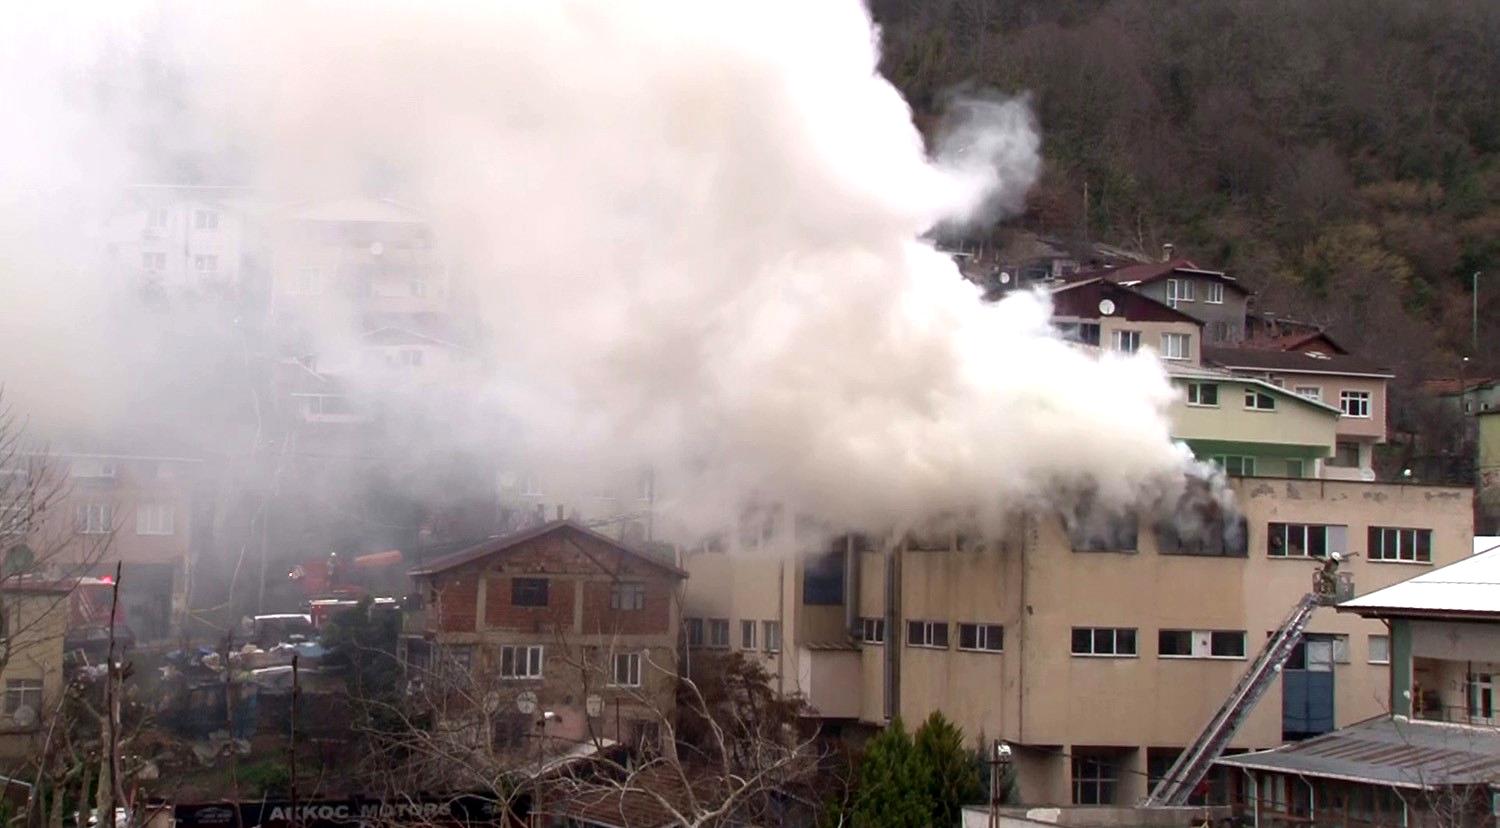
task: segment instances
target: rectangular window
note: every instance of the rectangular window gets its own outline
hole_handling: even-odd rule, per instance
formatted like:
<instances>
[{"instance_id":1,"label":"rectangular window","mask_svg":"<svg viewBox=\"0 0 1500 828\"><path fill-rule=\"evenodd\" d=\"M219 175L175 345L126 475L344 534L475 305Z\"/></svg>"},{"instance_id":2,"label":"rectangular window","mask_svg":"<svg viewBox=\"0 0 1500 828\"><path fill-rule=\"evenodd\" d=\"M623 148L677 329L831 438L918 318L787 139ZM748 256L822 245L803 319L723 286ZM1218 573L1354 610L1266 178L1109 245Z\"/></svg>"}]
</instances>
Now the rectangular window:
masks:
<instances>
[{"instance_id":1,"label":"rectangular window","mask_svg":"<svg viewBox=\"0 0 1500 828\"><path fill-rule=\"evenodd\" d=\"M166 267L166 255L162 252L146 252L142 254L142 269L148 272L158 273L164 271Z\"/></svg>"},{"instance_id":2,"label":"rectangular window","mask_svg":"<svg viewBox=\"0 0 1500 828\"><path fill-rule=\"evenodd\" d=\"M1141 342L1141 332L1136 330L1114 330L1112 334L1112 350L1128 353L1134 353L1139 350Z\"/></svg>"},{"instance_id":3,"label":"rectangular window","mask_svg":"<svg viewBox=\"0 0 1500 828\"><path fill-rule=\"evenodd\" d=\"M80 478L100 478L111 479L116 477L117 468L114 462L92 459L78 459L71 462L69 469L70 476Z\"/></svg>"},{"instance_id":4,"label":"rectangular window","mask_svg":"<svg viewBox=\"0 0 1500 828\"><path fill-rule=\"evenodd\" d=\"M1158 634L1158 656L1164 658L1243 658L1245 654L1246 636L1245 631L1183 630L1160 630Z\"/></svg>"},{"instance_id":5,"label":"rectangular window","mask_svg":"<svg viewBox=\"0 0 1500 828\"><path fill-rule=\"evenodd\" d=\"M709 637L708 646L714 648L726 648L730 647L729 634L729 619L717 618L709 618L708 623L708 629Z\"/></svg>"},{"instance_id":6,"label":"rectangular window","mask_svg":"<svg viewBox=\"0 0 1500 828\"><path fill-rule=\"evenodd\" d=\"M746 650L754 650L757 646L757 622L752 620L741 620L741 649Z\"/></svg>"},{"instance_id":7,"label":"rectangular window","mask_svg":"<svg viewBox=\"0 0 1500 828\"><path fill-rule=\"evenodd\" d=\"M1496 715L1496 701L1494 673L1467 673L1466 682L1467 712L1471 724L1487 724L1492 722Z\"/></svg>"},{"instance_id":8,"label":"rectangular window","mask_svg":"<svg viewBox=\"0 0 1500 828\"><path fill-rule=\"evenodd\" d=\"M113 529L112 508L110 504L104 503L77 504L75 511L75 528L78 533L85 534L106 534Z\"/></svg>"},{"instance_id":9,"label":"rectangular window","mask_svg":"<svg viewBox=\"0 0 1500 828\"><path fill-rule=\"evenodd\" d=\"M1072 632L1072 654L1080 656L1098 656L1133 657L1137 655L1136 632L1135 628L1107 628L1073 627Z\"/></svg>"},{"instance_id":10,"label":"rectangular window","mask_svg":"<svg viewBox=\"0 0 1500 828\"><path fill-rule=\"evenodd\" d=\"M1340 391L1340 407L1343 415L1353 418L1370 418L1370 391Z\"/></svg>"},{"instance_id":11,"label":"rectangular window","mask_svg":"<svg viewBox=\"0 0 1500 828\"><path fill-rule=\"evenodd\" d=\"M948 623L941 621L917 621L908 621L908 646L948 649Z\"/></svg>"},{"instance_id":12,"label":"rectangular window","mask_svg":"<svg viewBox=\"0 0 1500 828\"><path fill-rule=\"evenodd\" d=\"M1316 401L1321 401L1321 387L1317 386L1295 386L1293 392L1305 398Z\"/></svg>"},{"instance_id":13,"label":"rectangular window","mask_svg":"<svg viewBox=\"0 0 1500 828\"><path fill-rule=\"evenodd\" d=\"M513 606L524 607L547 607L549 602L549 580L545 578L512 578L511 602Z\"/></svg>"},{"instance_id":14,"label":"rectangular window","mask_svg":"<svg viewBox=\"0 0 1500 828\"><path fill-rule=\"evenodd\" d=\"M13 715L20 707L26 707L39 716L42 712L42 700L43 682L39 679L8 679L5 685L5 711L6 715Z\"/></svg>"},{"instance_id":15,"label":"rectangular window","mask_svg":"<svg viewBox=\"0 0 1500 828\"><path fill-rule=\"evenodd\" d=\"M1003 626L994 624L959 623L959 641L958 648L962 650L995 652L1003 652Z\"/></svg>"},{"instance_id":16,"label":"rectangular window","mask_svg":"<svg viewBox=\"0 0 1500 828\"><path fill-rule=\"evenodd\" d=\"M201 274L211 274L217 272L217 256L213 255L201 255L194 255L194 267L195 271Z\"/></svg>"},{"instance_id":17,"label":"rectangular window","mask_svg":"<svg viewBox=\"0 0 1500 828\"><path fill-rule=\"evenodd\" d=\"M704 623L702 618L685 618L687 642L689 647L701 647L704 643Z\"/></svg>"},{"instance_id":18,"label":"rectangular window","mask_svg":"<svg viewBox=\"0 0 1500 828\"><path fill-rule=\"evenodd\" d=\"M414 297L421 298L427 296L427 280L425 274L419 274L411 276L409 283L410 294Z\"/></svg>"},{"instance_id":19,"label":"rectangular window","mask_svg":"<svg viewBox=\"0 0 1500 828\"><path fill-rule=\"evenodd\" d=\"M641 655L637 653L615 653L612 658L612 666L610 686L621 687L641 687Z\"/></svg>"},{"instance_id":20,"label":"rectangular window","mask_svg":"<svg viewBox=\"0 0 1500 828\"><path fill-rule=\"evenodd\" d=\"M1168 279L1167 284L1167 305L1176 308L1180 302L1194 302L1194 285L1192 281L1180 279Z\"/></svg>"},{"instance_id":21,"label":"rectangular window","mask_svg":"<svg viewBox=\"0 0 1500 828\"><path fill-rule=\"evenodd\" d=\"M1224 284L1217 282L1209 282L1206 286L1206 302L1212 304L1223 304L1224 300Z\"/></svg>"},{"instance_id":22,"label":"rectangular window","mask_svg":"<svg viewBox=\"0 0 1500 828\"><path fill-rule=\"evenodd\" d=\"M1286 467L1286 477L1291 478L1302 478L1306 477L1304 461L1299 459L1289 459L1285 461Z\"/></svg>"},{"instance_id":23,"label":"rectangular window","mask_svg":"<svg viewBox=\"0 0 1500 828\"><path fill-rule=\"evenodd\" d=\"M1228 455L1216 455L1209 459L1221 468L1227 474L1231 476L1254 476L1256 472L1256 458L1250 456Z\"/></svg>"},{"instance_id":24,"label":"rectangular window","mask_svg":"<svg viewBox=\"0 0 1500 828\"><path fill-rule=\"evenodd\" d=\"M846 550L841 538L828 553L808 559L804 567L803 602L809 605L832 606L842 605L844 598L844 571Z\"/></svg>"},{"instance_id":25,"label":"rectangular window","mask_svg":"<svg viewBox=\"0 0 1500 828\"><path fill-rule=\"evenodd\" d=\"M1094 347L1099 347L1101 340L1101 325L1096 322L1059 322L1054 325L1060 337L1064 340Z\"/></svg>"},{"instance_id":26,"label":"rectangular window","mask_svg":"<svg viewBox=\"0 0 1500 828\"><path fill-rule=\"evenodd\" d=\"M219 224L219 214L211 210L195 210L194 215L194 227L198 230L214 230L218 228Z\"/></svg>"},{"instance_id":27,"label":"rectangular window","mask_svg":"<svg viewBox=\"0 0 1500 828\"><path fill-rule=\"evenodd\" d=\"M1374 664L1390 664L1390 647L1388 635L1368 635L1368 662Z\"/></svg>"},{"instance_id":28,"label":"rectangular window","mask_svg":"<svg viewBox=\"0 0 1500 828\"><path fill-rule=\"evenodd\" d=\"M169 225L170 211L166 208L156 208L148 212L148 227L152 229L164 229Z\"/></svg>"},{"instance_id":29,"label":"rectangular window","mask_svg":"<svg viewBox=\"0 0 1500 828\"><path fill-rule=\"evenodd\" d=\"M1246 635L1244 631L1212 631L1210 635L1210 649L1209 656L1219 658L1244 658L1246 651Z\"/></svg>"},{"instance_id":30,"label":"rectangular window","mask_svg":"<svg viewBox=\"0 0 1500 828\"><path fill-rule=\"evenodd\" d=\"M1268 523L1267 538L1267 555L1274 557L1294 557L1325 558L1331 552L1342 554L1346 551L1347 527L1342 525L1323 525L1280 523Z\"/></svg>"},{"instance_id":31,"label":"rectangular window","mask_svg":"<svg viewBox=\"0 0 1500 828\"><path fill-rule=\"evenodd\" d=\"M781 625L779 621L765 621L763 624L763 645L766 652L773 653L781 652Z\"/></svg>"},{"instance_id":32,"label":"rectangular window","mask_svg":"<svg viewBox=\"0 0 1500 828\"><path fill-rule=\"evenodd\" d=\"M170 504L142 504L137 507L136 534L141 535L174 535L174 507Z\"/></svg>"},{"instance_id":33,"label":"rectangular window","mask_svg":"<svg viewBox=\"0 0 1500 828\"><path fill-rule=\"evenodd\" d=\"M419 349L401 349L397 355L397 363L400 367L407 368L416 368L421 367L424 363L424 352Z\"/></svg>"},{"instance_id":34,"label":"rectangular window","mask_svg":"<svg viewBox=\"0 0 1500 828\"><path fill-rule=\"evenodd\" d=\"M534 680L543 678L544 647L540 645L503 645L501 649L501 658L500 673L502 679L513 680Z\"/></svg>"},{"instance_id":35,"label":"rectangular window","mask_svg":"<svg viewBox=\"0 0 1500 828\"><path fill-rule=\"evenodd\" d=\"M638 611L644 609L646 588L643 583L627 583L612 584L610 595L610 610Z\"/></svg>"},{"instance_id":36,"label":"rectangular window","mask_svg":"<svg viewBox=\"0 0 1500 828\"><path fill-rule=\"evenodd\" d=\"M1118 773L1117 758L1111 755L1075 753L1072 758L1073 804L1078 805L1108 805L1114 803Z\"/></svg>"},{"instance_id":37,"label":"rectangular window","mask_svg":"<svg viewBox=\"0 0 1500 828\"><path fill-rule=\"evenodd\" d=\"M885 639L885 618L862 618L861 623L861 640L868 644L883 644Z\"/></svg>"},{"instance_id":38,"label":"rectangular window","mask_svg":"<svg viewBox=\"0 0 1500 828\"><path fill-rule=\"evenodd\" d=\"M1356 468L1360 466L1360 446L1358 442L1350 441L1337 441L1334 456L1326 461L1327 465L1335 467Z\"/></svg>"},{"instance_id":39,"label":"rectangular window","mask_svg":"<svg viewBox=\"0 0 1500 828\"><path fill-rule=\"evenodd\" d=\"M1276 402L1273 396L1259 389L1246 387L1244 397L1244 406L1246 410L1273 411L1276 407Z\"/></svg>"},{"instance_id":40,"label":"rectangular window","mask_svg":"<svg viewBox=\"0 0 1500 828\"><path fill-rule=\"evenodd\" d=\"M1187 401L1189 406L1215 407L1219 406L1218 383L1196 382L1189 382L1187 386Z\"/></svg>"},{"instance_id":41,"label":"rectangular window","mask_svg":"<svg viewBox=\"0 0 1500 828\"><path fill-rule=\"evenodd\" d=\"M1161 354L1162 358L1172 360L1187 360L1191 358L1191 335L1180 333L1162 333L1161 338L1162 347Z\"/></svg>"},{"instance_id":42,"label":"rectangular window","mask_svg":"<svg viewBox=\"0 0 1500 828\"><path fill-rule=\"evenodd\" d=\"M1138 547L1138 520L1136 514L1114 514L1090 503L1084 503L1072 512L1064 512L1063 519L1068 532L1072 550L1076 552L1135 552Z\"/></svg>"},{"instance_id":43,"label":"rectangular window","mask_svg":"<svg viewBox=\"0 0 1500 828\"><path fill-rule=\"evenodd\" d=\"M1426 529L1385 527L1371 526L1368 530L1368 557L1372 560L1397 561L1430 563L1432 554L1432 530Z\"/></svg>"}]
</instances>

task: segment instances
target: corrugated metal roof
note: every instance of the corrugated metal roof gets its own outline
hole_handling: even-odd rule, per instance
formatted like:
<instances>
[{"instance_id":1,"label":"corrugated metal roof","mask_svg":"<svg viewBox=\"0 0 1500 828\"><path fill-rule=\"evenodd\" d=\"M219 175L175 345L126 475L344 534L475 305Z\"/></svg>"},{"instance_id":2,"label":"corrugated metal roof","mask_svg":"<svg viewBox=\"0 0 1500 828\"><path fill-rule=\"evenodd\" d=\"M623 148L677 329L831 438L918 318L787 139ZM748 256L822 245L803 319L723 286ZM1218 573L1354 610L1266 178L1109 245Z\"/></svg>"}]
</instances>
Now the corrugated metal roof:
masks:
<instances>
[{"instance_id":1,"label":"corrugated metal roof","mask_svg":"<svg viewBox=\"0 0 1500 828\"><path fill-rule=\"evenodd\" d=\"M1411 579L1341 603L1337 609L1368 615L1400 614L1404 611L1419 614L1436 614L1451 613L1500 615L1500 549L1492 549L1428 572Z\"/></svg>"},{"instance_id":2,"label":"corrugated metal roof","mask_svg":"<svg viewBox=\"0 0 1500 828\"><path fill-rule=\"evenodd\" d=\"M1419 788L1469 784L1492 784L1500 772L1500 731L1486 727L1388 717L1353 725L1313 739L1265 751L1219 758L1217 764L1231 767L1292 773L1307 776L1410 788Z\"/></svg>"}]
</instances>

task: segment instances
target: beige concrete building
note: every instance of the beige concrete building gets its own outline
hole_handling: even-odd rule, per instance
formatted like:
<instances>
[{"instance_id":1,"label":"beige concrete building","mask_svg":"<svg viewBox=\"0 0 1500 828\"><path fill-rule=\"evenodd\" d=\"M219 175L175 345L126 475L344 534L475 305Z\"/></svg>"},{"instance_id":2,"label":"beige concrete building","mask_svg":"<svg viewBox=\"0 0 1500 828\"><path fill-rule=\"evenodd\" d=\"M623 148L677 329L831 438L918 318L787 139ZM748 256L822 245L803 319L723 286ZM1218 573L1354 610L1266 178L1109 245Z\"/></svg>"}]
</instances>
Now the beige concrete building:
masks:
<instances>
[{"instance_id":1,"label":"beige concrete building","mask_svg":"<svg viewBox=\"0 0 1500 828\"><path fill-rule=\"evenodd\" d=\"M4 692L3 708L0 712L0 764L7 772L38 754L49 718L55 710L64 686L63 671L64 639L69 617L69 586L62 583L44 582L22 582L9 580L0 590L0 617L4 618L4 656L0 663L0 686Z\"/></svg>"},{"instance_id":2,"label":"beige concrete building","mask_svg":"<svg viewBox=\"0 0 1500 828\"><path fill-rule=\"evenodd\" d=\"M688 630L704 629L696 647L754 650L776 674L784 692L802 694L820 717L847 725L882 726L894 712L913 722L940 708L972 738L1002 738L1015 745L1022 798L1029 803L1134 803L1208 720L1267 636L1310 588L1321 558L1332 551L1361 555L1351 567L1360 592L1388 585L1467 554L1472 541L1468 490L1337 481L1242 478L1233 483L1245 516L1245 544L1187 551L1146 527L1119 535L1127 540L1084 552L1056 516L1028 516L1005 538L978 543L955 537L909 543L891 552L844 541L857 565L844 572L844 554L778 555L769 549L698 553L685 560L690 575L684 599ZM1382 624L1319 610L1301 650L1231 744L1234 749L1264 748L1367 718L1386 709L1388 677ZM771 623L791 632L774 650L740 637L742 627Z\"/></svg>"}]
</instances>

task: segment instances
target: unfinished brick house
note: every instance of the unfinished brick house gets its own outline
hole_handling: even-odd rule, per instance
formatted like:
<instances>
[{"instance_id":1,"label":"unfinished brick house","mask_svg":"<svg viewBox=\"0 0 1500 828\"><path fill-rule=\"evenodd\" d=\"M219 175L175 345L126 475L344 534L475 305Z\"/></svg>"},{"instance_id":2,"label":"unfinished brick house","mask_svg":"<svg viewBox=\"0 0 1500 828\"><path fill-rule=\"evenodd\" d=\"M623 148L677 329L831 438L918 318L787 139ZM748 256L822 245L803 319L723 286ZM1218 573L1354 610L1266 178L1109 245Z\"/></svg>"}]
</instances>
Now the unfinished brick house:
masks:
<instances>
[{"instance_id":1,"label":"unfinished brick house","mask_svg":"<svg viewBox=\"0 0 1500 828\"><path fill-rule=\"evenodd\" d=\"M482 708L497 750L526 749L539 737L556 746L607 740L637 744L655 739L674 711L681 584L687 574L669 561L656 559L569 520L557 520L509 536L499 537L423 562L411 570L419 605L409 608L404 621L402 649L410 674L443 685L444 704Z\"/></svg>"}]
</instances>

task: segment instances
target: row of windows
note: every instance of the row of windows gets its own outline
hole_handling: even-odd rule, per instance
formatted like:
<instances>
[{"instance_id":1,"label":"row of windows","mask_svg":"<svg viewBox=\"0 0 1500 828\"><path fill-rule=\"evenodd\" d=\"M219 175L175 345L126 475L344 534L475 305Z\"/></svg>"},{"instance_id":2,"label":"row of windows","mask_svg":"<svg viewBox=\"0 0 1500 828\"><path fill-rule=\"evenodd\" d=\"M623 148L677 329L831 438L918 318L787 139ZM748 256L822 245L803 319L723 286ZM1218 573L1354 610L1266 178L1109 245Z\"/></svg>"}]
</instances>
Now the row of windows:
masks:
<instances>
[{"instance_id":1,"label":"row of windows","mask_svg":"<svg viewBox=\"0 0 1500 828\"><path fill-rule=\"evenodd\" d=\"M1161 658L1209 658L1244 659L1247 652L1247 633L1241 630L1210 630L1162 629L1158 631L1157 655ZM1134 657L1139 656L1137 628L1073 627L1071 635L1071 654L1075 656ZM1349 663L1348 635L1336 634L1325 636L1308 636L1326 642L1332 663ZM1373 664L1387 664L1390 658L1389 639L1387 635L1369 635L1368 640L1368 661ZM1290 669L1300 669L1305 665L1294 660L1287 662Z\"/></svg>"},{"instance_id":2,"label":"row of windows","mask_svg":"<svg viewBox=\"0 0 1500 828\"><path fill-rule=\"evenodd\" d=\"M1347 554L1348 526L1272 522L1267 524L1266 553L1269 557L1290 558L1326 558L1330 553ZM1178 537L1170 523L1156 527L1158 548L1162 554L1179 554L1240 557L1247 554L1248 526L1242 521L1235 527L1215 527L1190 541ZM1366 555L1370 560L1427 563L1432 562L1433 530L1424 528L1369 526L1366 537ZM1079 552L1107 551L1132 552L1138 549L1138 527L1134 516L1126 515L1069 528L1072 550Z\"/></svg>"},{"instance_id":3,"label":"row of windows","mask_svg":"<svg viewBox=\"0 0 1500 828\"><path fill-rule=\"evenodd\" d=\"M1185 386L1188 405L1196 407L1218 407L1220 403L1219 382L1187 382ZM1340 392L1340 410L1344 416L1352 418L1371 418L1371 392L1344 390ZM1243 406L1246 410L1275 411L1276 401L1274 396L1258 388L1248 387L1244 390ZM1321 388L1316 386L1298 386L1293 389L1294 393L1312 400L1321 401Z\"/></svg>"},{"instance_id":4,"label":"row of windows","mask_svg":"<svg viewBox=\"0 0 1500 828\"><path fill-rule=\"evenodd\" d=\"M730 620L722 618L685 618L688 647L702 647L725 649L730 648ZM769 653L779 652L782 646L780 621L770 621L740 620L739 648L748 651L762 649Z\"/></svg>"},{"instance_id":5,"label":"row of windows","mask_svg":"<svg viewBox=\"0 0 1500 828\"><path fill-rule=\"evenodd\" d=\"M1191 359L1191 335L1184 333L1161 333L1159 356L1165 359L1182 360ZM1140 350L1142 342L1142 334L1141 330L1125 329L1117 329L1112 332L1111 346L1113 350L1126 353L1134 353ZM1097 341L1097 330L1095 336Z\"/></svg>"},{"instance_id":6,"label":"row of windows","mask_svg":"<svg viewBox=\"0 0 1500 828\"><path fill-rule=\"evenodd\" d=\"M519 607L548 607L550 599L550 579L533 577L517 577L511 579L511 605ZM646 597L646 585L638 582L617 582L611 585L609 609L621 611L639 611L645 609Z\"/></svg>"},{"instance_id":7,"label":"row of windows","mask_svg":"<svg viewBox=\"0 0 1500 828\"><path fill-rule=\"evenodd\" d=\"M1195 281L1182 279L1167 279L1167 305L1176 308L1181 303L1195 301ZM1222 304L1224 300L1224 283L1209 280L1205 285L1205 302L1211 304Z\"/></svg>"},{"instance_id":8,"label":"row of windows","mask_svg":"<svg viewBox=\"0 0 1500 828\"><path fill-rule=\"evenodd\" d=\"M172 504L140 504L136 510L136 535L171 535L175 533L175 510ZM75 531L81 534L106 534L114 530L113 505L106 503L86 503L75 506Z\"/></svg>"},{"instance_id":9,"label":"row of windows","mask_svg":"<svg viewBox=\"0 0 1500 828\"><path fill-rule=\"evenodd\" d=\"M1002 652L1004 647L1004 627L998 624L958 622L958 650L988 652ZM917 620L907 620L906 646L940 649L948 649L950 645L950 623L945 621ZM867 644L885 644L885 618L861 618L861 640Z\"/></svg>"},{"instance_id":10,"label":"row of windows","mask_svg":"<svg viewBox=\"0 0 1500 828\"><path fill-rule=\"evenodd\" d=\"M538 681L544 678L546 645L519 644L500 646L500 679L510 681ZM608 685L618 687L640 687L641 683L643 656L638 652L611 653ZM472 670L472 651L468 648L447 648L444 655L449 667L465 672Z\"/></svg>"},{"instance_id":11,"label":"row of windows","mask_svg":"<svg viewBox=\"0 0 1500 828\"><path fill-rule=\"evenodd\" d=\"M192 213L193 221L193 229L198 230L215 230L219 227L220 215L216 210L196 209ZM157 230L164 229L169 225L171 211L167 208L157 208L148 212L147 221L148 228Z\"/></svg>"}]
</instances>

